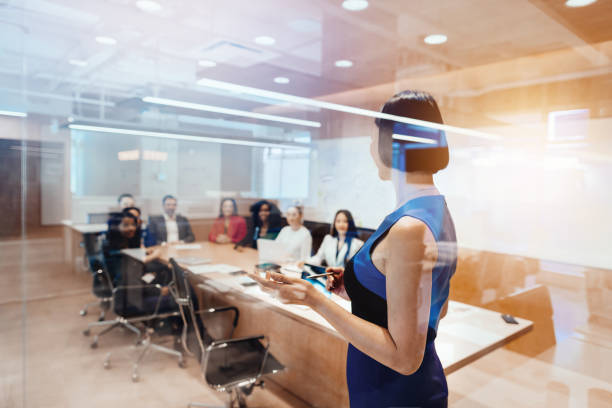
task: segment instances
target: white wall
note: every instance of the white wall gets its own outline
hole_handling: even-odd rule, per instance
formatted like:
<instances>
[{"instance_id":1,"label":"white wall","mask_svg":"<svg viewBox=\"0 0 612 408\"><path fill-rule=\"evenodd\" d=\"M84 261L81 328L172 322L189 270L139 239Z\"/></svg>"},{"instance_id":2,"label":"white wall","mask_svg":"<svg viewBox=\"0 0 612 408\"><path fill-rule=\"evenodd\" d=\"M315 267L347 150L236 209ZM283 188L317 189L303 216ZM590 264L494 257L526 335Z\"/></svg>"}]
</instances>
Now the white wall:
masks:
<instances>
[{"instance_id":1,"label":"white wall","mask_svg":"<svg viewBox=\"0 0 612 408\"><path fill-rule=\"evenodd\" d=\"M612 176L612 155L600 143L607 129L612 129L612 121L592 120L589 127L590 132L583 148L547 149L546 124L537 124L521 128L511 127L480 129L504 136L500 142L492 142L448 134L451 154L449 167L435 175L436 183L446 198L457 228L459 246L527 256L574 264L612 269L612 253L607 246L612 232L612 219L609 208L612 202L612 191L609 187ZM322 140L317 142L318 154L317 166L318 176L317 207L306 212L306 218L329 222L338 208L348 208L353 214L358 225L373 228L394 208L395 199L391 184L378 180L376 168L369 154L370 137L365 136Z\"/></svg>"}]
</instances>

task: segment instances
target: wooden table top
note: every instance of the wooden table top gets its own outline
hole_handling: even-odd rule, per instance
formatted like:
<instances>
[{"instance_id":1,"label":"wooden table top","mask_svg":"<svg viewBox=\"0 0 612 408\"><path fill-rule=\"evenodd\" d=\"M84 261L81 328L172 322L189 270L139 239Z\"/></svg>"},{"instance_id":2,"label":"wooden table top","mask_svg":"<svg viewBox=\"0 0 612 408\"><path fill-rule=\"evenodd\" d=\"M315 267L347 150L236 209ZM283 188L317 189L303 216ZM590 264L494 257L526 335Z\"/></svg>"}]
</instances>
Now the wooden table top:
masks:
<instances>
[{"instance_id":1,"label":"wooden table top","mask_svg":"<svg viewBox=\"0 0 612 408\"><path fill-rule=\"evenodd\" d=\"M294 319L335 336L340 337L339 333L322 317L308 307L296 305L286 305L260 289L258 285L245 287L241 284L248 278L228 273L231 269L221 265L229 265L245 271L253 271L258 261L257 251L251 248L233 249L233 245L221 245L208 242L201 242L192 244L162 246L163 258L168 259L174 256L179 262L191 258L207 258L211 263L200 265L191 265L183 263L184 267L197 274L202 277L202 284L221 293L241 294L267 306ZM530 321L516 317L518 324L509 324L504 321L499 313L478 307L449 300L448 314L440 321L436 343L436 349L446 373L449 374L529 331L534 324ZM350 312L350 302L333 294L330 298ZM126 253L137 258L144 256L144 250L127 250ZM215 269L227 272L212 272Z\"/></svg>"}]
</instances>

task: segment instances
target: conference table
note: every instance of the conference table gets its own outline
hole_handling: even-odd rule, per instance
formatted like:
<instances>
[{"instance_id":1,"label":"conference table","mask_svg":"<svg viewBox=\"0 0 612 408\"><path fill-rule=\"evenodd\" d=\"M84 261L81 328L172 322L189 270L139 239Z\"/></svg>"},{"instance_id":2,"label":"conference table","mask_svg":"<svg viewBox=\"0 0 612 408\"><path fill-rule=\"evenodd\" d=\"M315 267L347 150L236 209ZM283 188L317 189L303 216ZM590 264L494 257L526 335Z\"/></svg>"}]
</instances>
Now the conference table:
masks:
<instances>
[{"instance_id":1,"label":"conference table","mask_svg":"<svg viewBox=\"0 0 612 408\"><path fill-rule=\"evenodd\" d=\"M240 318L234 337L264 334L269 338L271 353L286 366L286 370L267 379L276 383L312 406L321 407L348 407L348 401L345 376L346 354L348 343L324 318L305 306L284 304L237 271L253 271L259 259L257 251L251 248L234 249L234 245L223 245L206 242L190 244L162 246L162 259L174 258L185 268L191 271L191 283L195 288L202 308L233 305L239 308ZM517 324L508 324L501 317L499 313L459 302L449 301L448 314L440 321L436 343L436 350L447 375L528 332L533 326L533 322L516 317ZM330 298L349 311L351 303L332 293ZM142 260L144 250L124 250L129 255Z\"/></svg>"}]
</instances>

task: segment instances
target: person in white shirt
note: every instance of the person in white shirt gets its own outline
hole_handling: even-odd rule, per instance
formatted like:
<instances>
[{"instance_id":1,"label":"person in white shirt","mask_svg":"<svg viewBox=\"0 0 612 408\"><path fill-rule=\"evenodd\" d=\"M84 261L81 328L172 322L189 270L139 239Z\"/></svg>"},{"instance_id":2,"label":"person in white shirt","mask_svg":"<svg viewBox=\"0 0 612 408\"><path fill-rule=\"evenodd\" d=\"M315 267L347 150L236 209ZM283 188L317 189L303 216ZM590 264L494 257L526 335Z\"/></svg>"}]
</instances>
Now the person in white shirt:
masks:
<instances>
[{"instance_id":1,"label":"person in white shirt","mask_svg":"<svg viewBox=\"0 0 612 408\"><path fill-rule=\"evenodd\" d=\"M364 244L361 240L357 238L357 230L351 213L347 210L341 209L335 215L331 230L331 234L325 236L316 254L306 261L313 264L322 265L323 260L327 266L334 267L339 266L344 267L349 259L353 257Z\"/></svg>"},{"instance_id":2,"label":"person in white shirt","mask_svg":"<svg viewBox=\"0 0 612 408\"><path fill-rule=\"evenodd\" d=\"M283 243L287 252L291 257L293 261L300 261L309 257L312 249L312 237L309 230L302 225L303 211L301 207L293 206L288 208L286 214L286 218L289 225L282 228L275 240Z\"/></svg>"}]
</instances>

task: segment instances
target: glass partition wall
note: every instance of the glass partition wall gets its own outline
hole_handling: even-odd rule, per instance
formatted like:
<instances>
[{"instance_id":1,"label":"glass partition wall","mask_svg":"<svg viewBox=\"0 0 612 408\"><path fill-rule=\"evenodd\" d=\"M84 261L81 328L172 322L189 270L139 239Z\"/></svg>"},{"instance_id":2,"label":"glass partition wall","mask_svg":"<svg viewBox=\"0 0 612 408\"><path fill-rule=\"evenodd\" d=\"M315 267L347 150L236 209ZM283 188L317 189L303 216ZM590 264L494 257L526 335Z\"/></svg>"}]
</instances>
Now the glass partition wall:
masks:
<instances>
[{"instance_id":1,"label":"glass partition wall","mask_svg":"<svg viewBox=\"0 0 612 408\"><path fill-rule=\"evenodd\" d=\"M109 213L121 211L120 195L130 193L145 225L164 211L162 200L167 194L176 198L178 213L188 218L197 244L207 242L223 198L233 198L252 235L250 206L263 198L276 204L282 213L295 204L304 208L303 218L317 247L339 208L350 210L360 231L374 230L398 204L392 182L381 180L371 153L372 136L379 132L375 122L385 101L403 90L427 91L437 100L445 125L420 124L444 131L450 154L449 165L433 177L446 201L457 229L458 267L451 281L450 300L534 321L531 332L448 374L449 406L606 406L612 399L610 361L612 345L612 252L606 248L612 225L607 209L612 198L608 180L612 174L612 56L611 3L606 1L397 1L209 1L0 1L0 196L4 217L0 231L0 262L3 280L0 291L1 406L16 407L95 405L170 406L197 400L218 404L226 398L205 385L197 359L190 357L184 370L166 355L150 354L142 368L142 382L130 382L130 366L138 352L126 330L109 333L95 350L82 331L100 315L96 304L82 317L83 305L95 300L88 254L88 233L103 241ZM256 388L250 400L262 406L331 406L347 398L310 400L308 394L287 385L286 378L300 379L309 362L305 360L264 389ZM274 353L290 347L292 336L282 330L270 334ZM487 343L479 328L465 324L455 329L471 341ZM223 317L209 322L212 332L224 330ZM107 352L118 354L109 371L103 367Z\"/></svg>"}]
</instances>

